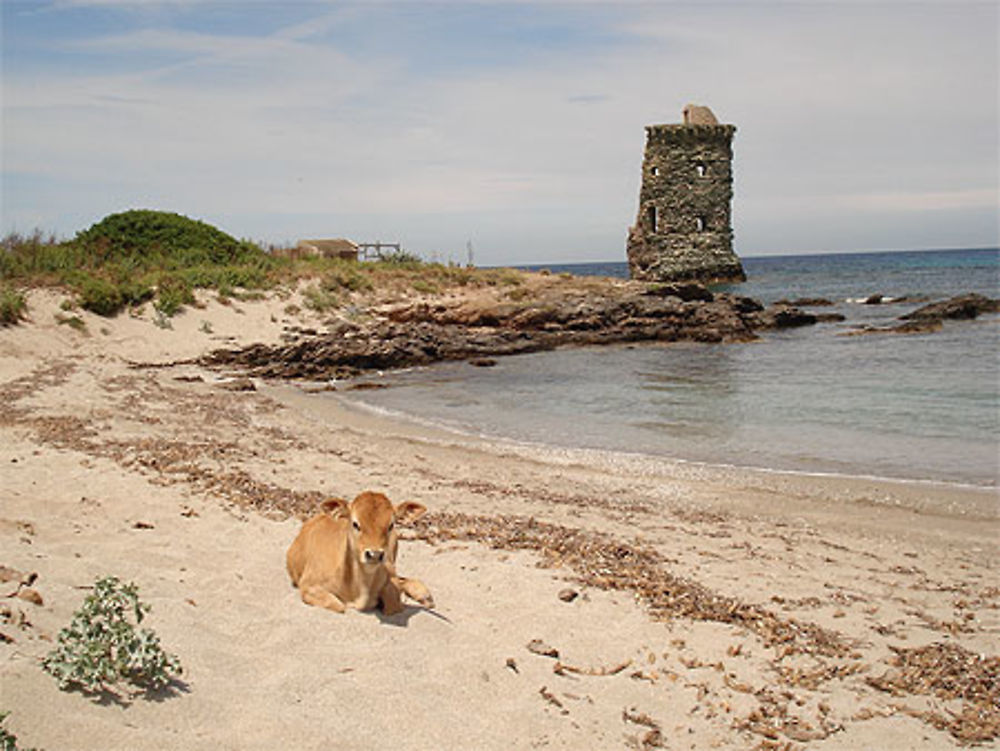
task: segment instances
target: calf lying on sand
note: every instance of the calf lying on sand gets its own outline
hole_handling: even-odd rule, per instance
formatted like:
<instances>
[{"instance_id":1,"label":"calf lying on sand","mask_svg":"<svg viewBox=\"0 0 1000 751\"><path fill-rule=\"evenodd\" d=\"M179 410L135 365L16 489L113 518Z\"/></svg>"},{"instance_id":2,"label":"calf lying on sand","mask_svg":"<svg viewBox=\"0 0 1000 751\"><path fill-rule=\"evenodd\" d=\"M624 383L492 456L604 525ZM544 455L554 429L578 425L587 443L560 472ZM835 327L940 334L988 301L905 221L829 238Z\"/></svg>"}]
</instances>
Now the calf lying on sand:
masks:
<instances>
[{"instance_id":1,"label":"calf lying on sand","mask_svg":"<svg viewBox=\"0 0 1000 751\"><path fill-rule=\"evenodd\" d=\"M427 587L417 579L405 579L396 575L395 566L398 545L397 524L415 521L427 511L420 503L404 502L394 507L385 495L364 491L350 503L342 499L331 499L321 504L322 512L305 523L289 549L286 558L287 568L293 584L299 588L303 602L341 612L350 607L367 611L380 604L386 616L402 611L401 592L427 607L433 607L433 600Z\"/></svg>"}]
</instances>

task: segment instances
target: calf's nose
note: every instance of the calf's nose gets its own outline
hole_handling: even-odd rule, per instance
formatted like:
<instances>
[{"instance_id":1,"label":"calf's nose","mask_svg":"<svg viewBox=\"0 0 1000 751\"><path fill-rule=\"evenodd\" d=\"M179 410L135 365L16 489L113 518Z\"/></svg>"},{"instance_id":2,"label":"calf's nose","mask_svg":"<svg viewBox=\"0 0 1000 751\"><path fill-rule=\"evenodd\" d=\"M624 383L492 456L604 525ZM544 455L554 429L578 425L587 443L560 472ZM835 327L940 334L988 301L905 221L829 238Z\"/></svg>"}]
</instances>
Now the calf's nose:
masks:
<instances>
[{"instance_id":1,"label":"calf's nose","mask_svg":"<svg viewBox=\"0 0 1000 751\"><path fill-rule=\"evenodd\" d=\"M364 559L366 563L378 563L382 561L384 557L384 551L380 549L366 549L364 552Z\"/></svg>"}]
</instances>

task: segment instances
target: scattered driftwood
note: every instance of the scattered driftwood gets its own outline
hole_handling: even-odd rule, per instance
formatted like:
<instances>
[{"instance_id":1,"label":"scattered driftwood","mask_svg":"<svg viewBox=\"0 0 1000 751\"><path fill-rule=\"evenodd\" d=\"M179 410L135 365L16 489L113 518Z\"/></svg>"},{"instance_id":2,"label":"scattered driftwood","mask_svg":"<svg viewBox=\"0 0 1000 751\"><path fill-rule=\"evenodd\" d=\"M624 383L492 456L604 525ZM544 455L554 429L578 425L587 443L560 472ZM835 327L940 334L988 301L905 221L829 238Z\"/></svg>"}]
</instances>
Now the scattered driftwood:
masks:
<instances>
[{"instance_id":1,"label":"scattered driftwood","mask_svg":"<svg viewBox=\"0 0 1000 751\"><path fill-rule=\"evenodd\" d=\"M39 576L36 572L23 572L0 564L0 583L5 585L0 592L0 598L17 598L39 606L44 604L41 594L31 587Z\"/></svg>"},{"instance_id":2,"label":"scattered driftwood","mask_svg":"<svg viewBox=\"0 0 1000 751\"><path fill-rule=\"evenodd\" d=\"M630 659L611 667L587 668L582 668L563 663L557 660L553 668L553 672L559 675L564 675L568 673L580 675L595 676L607 676L616 675L632 665L632 660Z\"/></svg>"},{"instance_id":3,"label":"scattered driftwood","mask_svg":"<svg viewBox=\"0 0 1000 751\"><path fill-rule=\"evenodd\" d=\"M545 657L548 657L558 659L560 655L558 650L552 647L539 639L534 639L527 644L527 649L534 654Z\"/></svg>"},{"instance_id":4,"label":"scattered driftwood","mask_svg":"<svg viewBox=\"0 0 1000 751\"><path fill-rule=\"evenodd\" d=\"M539 691L539 693L547 703L559 709L561 714L565 715L569 713L560 700L555 695L548 691L547 687L543 686Z\"/></svg>"},{"instance_id":5,"label":"scattered driftwood","mask_svg":"<svg viewBox=\"0 0 1000 751\"><path fill-rule=\"evenodd\" d=\"M662 729L658 723L645 713L640 713L635 708L622 710L622 721L648 728L648 732L643 735L639 742L642 749L653 748L664 748Z\"/></svg>"}]
</instances>

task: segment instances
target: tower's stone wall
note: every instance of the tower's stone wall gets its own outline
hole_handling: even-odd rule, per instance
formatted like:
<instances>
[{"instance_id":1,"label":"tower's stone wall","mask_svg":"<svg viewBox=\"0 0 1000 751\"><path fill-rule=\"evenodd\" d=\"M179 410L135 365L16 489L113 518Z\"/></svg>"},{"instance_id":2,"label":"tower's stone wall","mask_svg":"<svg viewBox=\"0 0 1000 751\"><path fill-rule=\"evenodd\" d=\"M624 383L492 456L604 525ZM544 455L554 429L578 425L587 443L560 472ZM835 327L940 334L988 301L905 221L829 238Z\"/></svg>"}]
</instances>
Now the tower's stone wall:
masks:
<instances>
[{"instance_id":1,"label":"tower's stone wall","mask_svg":"<svg viewBox=\"0 0 1000 751\"><path fill-rule=\"evenodd\" d=\"M627 253L631 276L637 279L656 281L696 280L701 282L740 281L745 279L743 268L732 248L732 139L736 129L734 125L692 124L685 108L685 124L654 125L648 126L638 213L635 225L629 231Z\"/></svg>"}]
</instances>

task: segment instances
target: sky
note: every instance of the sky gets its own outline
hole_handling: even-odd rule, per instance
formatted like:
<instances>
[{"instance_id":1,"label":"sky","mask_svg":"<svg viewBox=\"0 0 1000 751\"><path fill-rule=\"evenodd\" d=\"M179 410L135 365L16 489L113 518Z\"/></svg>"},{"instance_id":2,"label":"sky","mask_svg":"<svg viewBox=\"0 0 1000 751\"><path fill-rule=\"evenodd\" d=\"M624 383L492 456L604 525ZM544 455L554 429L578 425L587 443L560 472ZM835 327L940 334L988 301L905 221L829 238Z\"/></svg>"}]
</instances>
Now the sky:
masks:
<instances>
[{"instance_id":1,"label":"sky","mask_svg":"<svg viewBox=\"0 0 1000 751\"><path fill-rule=\"evenodd\" d=\"M470 243L477 265L624 261L627 229L635 221L646 124L679 122L686 102L711 106L720 121L738 126L734 141L734 247L741 256L993 246L1000 244L998 68L999 5L993 2L577 2L347 2L256 0L0 0L2 43L0 146L0 232L41 230L68 238L109 214L137 207L173 211L211 223L237 237L281 245L316 236L394 242L430 260L465 262Z\"/></svg>"}]
</instances>

